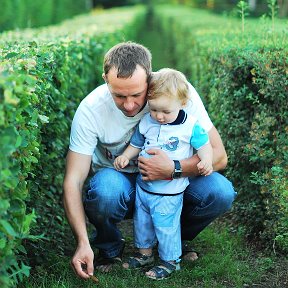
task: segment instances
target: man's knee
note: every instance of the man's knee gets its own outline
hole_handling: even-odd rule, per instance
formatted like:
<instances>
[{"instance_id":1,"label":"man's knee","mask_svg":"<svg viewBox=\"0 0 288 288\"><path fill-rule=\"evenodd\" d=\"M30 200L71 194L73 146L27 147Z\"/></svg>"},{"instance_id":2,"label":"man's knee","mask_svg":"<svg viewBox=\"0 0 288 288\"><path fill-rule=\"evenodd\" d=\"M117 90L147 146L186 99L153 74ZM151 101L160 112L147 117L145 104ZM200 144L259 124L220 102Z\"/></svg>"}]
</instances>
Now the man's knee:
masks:
<instances>
[{"instance_id":1,"label":"man's knee","mask_svg":"<svg viewBox=\"0 0 288 288\"><path fill-rule=\"evenodd\" d=\"M217 192L223 192L221 193L216 193L215 196L215 205L217 206L218 210L220 213L221 214L226 213L224 212L229 211L232 207L233 202L236 196L236 191L235 193L234 189L228 189L223 191L223 190Z\"/></svg>"},{"instance_id":2,"label":"man's knee","mask_svg":"<svg viewBox=\"0 0 288 288\"><path fill-rule=\"evenodd\" d=\"M119 182L121 182L119 172L111 168L104 168L99 171L90 179L89 186L89 190L91 191L95 191L98 196L100 197L104 196L105 198L109 197L117 192L117 189L121 189L121 185L119 185Z\"/></svg>"},{"instance_id":3,"label":"man's knee","mask_svg":"<svg viewBox=\"0 0 288 288\"><path fill-rule=\"evenodd\" d=\"M220 214L222 214L228 211L232 208L232 205L237 193L235 191L232 184L228 179L221 175L222 174L216 173L219 175L217 175L215 180L215 184L210 186L209 197L210 198L211 197L212 198L214 203L213 204L215 211L216 211Z\"/></svg>"},{"instance_id":4,"label":"man's knee","mask_svg":"<svg viewBox=\"0 0 288 288\"><path fill-rule=\"evenodd\" d=\"M87 191L85 202L86 210L92 210L98 214L108 216L115 213L120 210L127 210L130 206L130 202L134 201L135 197L135 187L132 182L130 182L129 178L122 173L111 168L104 168L98 172L90 179L89 188Z\"/></svg>"},{"instance_id":5,"label":"man's knee","mask_svg":"<svg viewBox=\"0 0 288 288\"><path fill-rule=\"evenodd\" d=\"M190 180L191 188L188 188L188 195L184 193L184 198L188 199L191 197L192 201L197 202L197 206L210 208L215 214L222 214L231 209L234 200L237 193L234 190L232 183L226 178L222 175L216 172L206 177L202 176Z\"/></svg>"},{"instance_id":6,"label":"man's knee","mask_svg":"<svg viewBox=\"0 0 288 288\"><path fill-rule=\"evenodd\" d=\"M85 199L84 200L86 213L93 210L93 214L96 213L99 215L103 215L103 213L107 213L111 210L106 208L113 206L113 202L118 201L117 194L118 196L115 185L113 185L115 179L114 170L109 168L105 169L102 169L98 172L90 179L88 187L86 191Z\"/></svg>"}]
</instances>

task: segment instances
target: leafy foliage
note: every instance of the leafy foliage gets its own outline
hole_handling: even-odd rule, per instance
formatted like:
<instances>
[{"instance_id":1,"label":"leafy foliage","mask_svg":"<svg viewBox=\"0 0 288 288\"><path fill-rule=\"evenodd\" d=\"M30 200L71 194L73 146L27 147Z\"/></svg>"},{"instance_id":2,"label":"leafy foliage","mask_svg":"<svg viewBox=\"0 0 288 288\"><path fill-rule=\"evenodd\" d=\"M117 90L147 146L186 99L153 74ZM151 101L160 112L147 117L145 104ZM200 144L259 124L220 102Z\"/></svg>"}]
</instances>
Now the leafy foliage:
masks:
<instances>
[{"instance_id":1,"label":"leafy foliage","mask_svg":"<svg viewBox=\"0 0 288 288\"><path fill-rule=\"evenodd\" d=\"M39 0L1 0L1 7L0 31L16 29L30 27L36 27L54 24L73 16L82 13L86 12L89 8L87 4L90 2L79 0L47 0L43 1Z\"/></svg>"},{"instance_id":2,"label":"leafy foliage","mask_svg":"<svg viewBox=\"0 0 288 288\"><path fill-rule=\"evenodd\" d=\"M287 157L287 133L288 125L287 121L286 94L287 80L285 80L285 62L288 55L281 49L273 49L257 51L229 51L222 60L221 65L218 59L214 59L214 65L218 67L214 70L221 81L215 84L215 90L222 97L214 97L215 101L209 105L215 118L217 118L217 112L216 107L221 107L222 113L221 118L217 119L223 133L232 167L228 169L227 174L232 178L239 191L239 198L235 210L234 218L237 222L245 223L247 235L252 237L259 236L266 245L273 245L274 240L277 248L288 249L287 245L282 240L287 237L288 226L287 217L288 213L287 198Z\"/></svg>"},{"instance_id":3,"label":"leafy foliage","mask_svg":"<svg viewBox=\"0 0 288 288\"><path fill-rule=\"evenodd\" d=\"M29 265L49 260L49 250L54 249L59 255L63 254L71 238L71 233L64 216L61 198L65 159L69 141L69 134L71 121L79 102L101 81L103 55L109 48L126 37L130 40L134 33L135 21L141 22L142 8L112 10L104 15L82 16L58 27L58 38L53 32L57 27L50 27L46 29L22 31L22 35L17 42L17 32L4 33L0 39L1 54L0 85L0 136L1 152L0 165L1 169L0 180L1 189L0 218L0 287L7 287L15 284L29 274ZM67 35L72 24L76 33ZM33 261L28 264L27 256ZM35 39L37 32L40 36Z\"/></svg>"}]
</instances>

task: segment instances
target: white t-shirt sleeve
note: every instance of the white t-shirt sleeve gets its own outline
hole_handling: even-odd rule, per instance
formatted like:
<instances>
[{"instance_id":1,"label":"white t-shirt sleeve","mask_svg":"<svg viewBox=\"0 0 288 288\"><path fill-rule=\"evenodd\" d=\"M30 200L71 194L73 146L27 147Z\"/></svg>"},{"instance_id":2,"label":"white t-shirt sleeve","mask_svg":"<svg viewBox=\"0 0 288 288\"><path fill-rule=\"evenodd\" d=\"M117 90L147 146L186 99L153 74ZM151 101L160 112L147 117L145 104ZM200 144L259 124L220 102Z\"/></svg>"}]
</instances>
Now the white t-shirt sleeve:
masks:
<instances>
[{"instance_id":1,"label":"white t-shirt sleeve","mask_svg":"<svg viewBox=\"0 0 288 288\"><path fill-rule=\"evenodd\" d=\"M207 132L209 132L213 126L213 124L207 112L201 99L199 95L193 86L189 83L188 82L190 95L191 100L189 101L188 102L186 108L185 106L185 110L188 114L193 116Z\"/></svg>"},{"instance_id":2,"label":"white t-shirt sleeve","mask_svg":"<svg viewBox=\"0 0 288 288\"><path fill-rule=\"evenodd\" d=\"M75 152L87 155L93 155L93 153L97 144L98 138L97 131L94 129L99 125L95 125L97 120L95 118L93 114L85 103L82 102L78 108L74 116L71 128L69 149Z\"/></svg>"}]
</instances>

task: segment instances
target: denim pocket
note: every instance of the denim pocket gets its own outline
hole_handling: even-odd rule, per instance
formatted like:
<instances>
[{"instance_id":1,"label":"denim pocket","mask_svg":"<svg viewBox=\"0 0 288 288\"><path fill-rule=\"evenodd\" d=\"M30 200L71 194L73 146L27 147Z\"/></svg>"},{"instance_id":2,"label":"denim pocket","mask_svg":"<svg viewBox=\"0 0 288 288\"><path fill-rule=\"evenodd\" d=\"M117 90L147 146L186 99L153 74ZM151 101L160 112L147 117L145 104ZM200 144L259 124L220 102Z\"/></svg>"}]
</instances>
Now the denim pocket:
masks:
<instances>
[{"instance_id":1,"label":"denim pocket","mask_svg":"<svg viewBox=\"0 0 288 288\"><path fill-rule=\"evenodd\" d=\"M97 196L96 191L92 190L87 190L85 194L85 200L94 200L96 197Z\"/></svg>"},{"instance_id":2,"label":"denim pocket","mask_svg":"<svg viewBox=\"0 0 288 288\"><path fill-rule=\"evenodd\" d=\"M175 214L169 213L159 212L155 211L152 217L153 219L154 225L157 227L173 227Z\"/></svg>"}]
</instances>

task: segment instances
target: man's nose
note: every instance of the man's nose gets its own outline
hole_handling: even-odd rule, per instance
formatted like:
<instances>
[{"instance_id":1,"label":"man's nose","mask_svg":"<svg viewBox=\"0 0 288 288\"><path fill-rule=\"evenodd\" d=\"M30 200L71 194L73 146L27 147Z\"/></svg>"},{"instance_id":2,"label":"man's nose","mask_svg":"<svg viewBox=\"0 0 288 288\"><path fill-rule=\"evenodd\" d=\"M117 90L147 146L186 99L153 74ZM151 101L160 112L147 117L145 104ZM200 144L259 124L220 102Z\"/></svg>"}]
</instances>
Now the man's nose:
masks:
<instances>
[{"instance_id":1,"label":"man's nose","mask_svg":"<svg viewBox=\"0 0 288 288\"><path fill-rule=\"evenodd\" d=\"M124 103L124 107L126 111L130 111L134 109L135 104L133 100L134 99L130 99L128 97Z\"/></svg>"}]
</instances>

